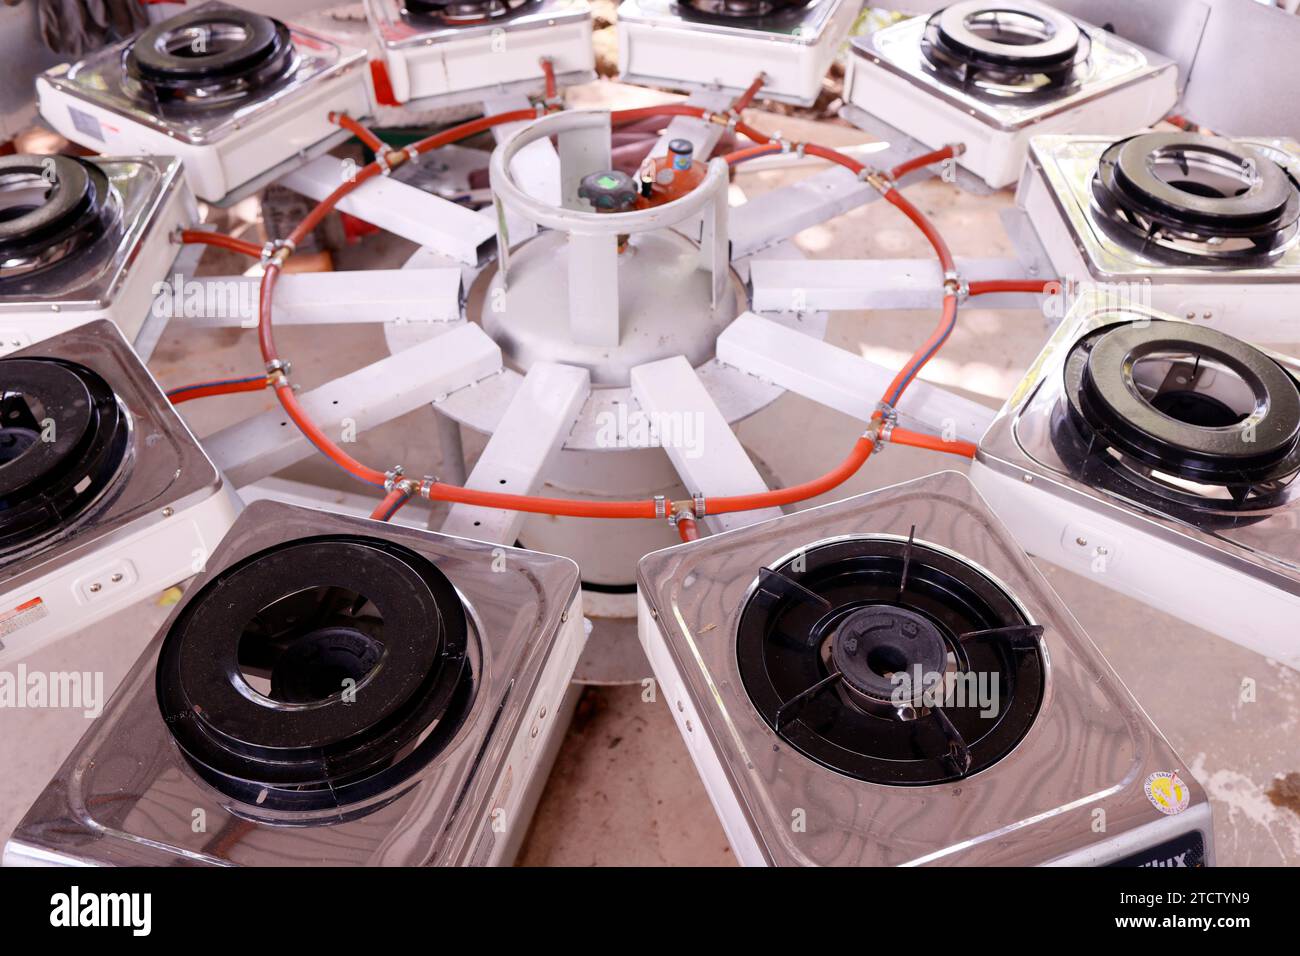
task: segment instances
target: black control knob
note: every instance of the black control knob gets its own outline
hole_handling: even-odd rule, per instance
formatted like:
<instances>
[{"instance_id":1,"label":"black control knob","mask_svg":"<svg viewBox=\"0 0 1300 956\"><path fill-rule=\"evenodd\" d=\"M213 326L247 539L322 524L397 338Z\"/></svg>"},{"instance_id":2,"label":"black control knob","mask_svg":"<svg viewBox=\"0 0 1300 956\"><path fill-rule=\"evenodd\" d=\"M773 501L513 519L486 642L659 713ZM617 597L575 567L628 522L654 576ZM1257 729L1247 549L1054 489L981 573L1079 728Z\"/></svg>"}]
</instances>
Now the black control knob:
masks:
<instances>
[{"instance_id":1,"label":"black control knob","mask_svg":"<svg viewBox=\"0 0 1300 956\"><path fill-rule=\"evenodd\" d=\"M631 176L619 171L602 171L587 175L581 181L578 192L580 197L588 200L598 211L607 212L626 211L635 205L638 195L637 185Z\"/></svg>"}]
</instances>

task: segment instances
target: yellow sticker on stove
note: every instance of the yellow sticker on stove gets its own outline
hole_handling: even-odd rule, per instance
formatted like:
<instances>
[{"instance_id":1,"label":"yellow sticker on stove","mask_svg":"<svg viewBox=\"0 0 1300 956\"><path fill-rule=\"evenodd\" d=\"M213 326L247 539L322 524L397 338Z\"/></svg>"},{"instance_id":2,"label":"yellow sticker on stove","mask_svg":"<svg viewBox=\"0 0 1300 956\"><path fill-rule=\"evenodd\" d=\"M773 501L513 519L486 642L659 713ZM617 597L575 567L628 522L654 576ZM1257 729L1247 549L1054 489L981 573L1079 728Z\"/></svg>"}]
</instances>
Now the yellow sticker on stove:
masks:
<instances>
[{"instance_id":1,"label":"yellow sticker on stove","mask_svg":"<svg viewBox=\"0 0 1300 956\"><path fill-rule=\"evenodd\" d=\"M1190 789L1178 776L1178 771L1168 772L1154 772L1146 779L1144 788L1147 798L1156 809L1165 815L1175 815L1187 809L1190 801Z\"/></svg>"}]
</instances>

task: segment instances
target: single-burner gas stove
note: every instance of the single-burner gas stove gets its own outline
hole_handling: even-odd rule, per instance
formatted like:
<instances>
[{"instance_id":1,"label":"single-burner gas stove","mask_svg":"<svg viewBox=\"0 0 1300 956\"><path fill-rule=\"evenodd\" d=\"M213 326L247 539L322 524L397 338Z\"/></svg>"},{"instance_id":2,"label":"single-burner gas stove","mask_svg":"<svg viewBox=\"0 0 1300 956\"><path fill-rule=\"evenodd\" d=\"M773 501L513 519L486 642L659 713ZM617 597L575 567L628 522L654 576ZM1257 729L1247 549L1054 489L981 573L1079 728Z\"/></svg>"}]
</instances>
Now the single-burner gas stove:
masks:
<instances>
[{"instance_id":1,"label":"single-burner gas stove","mask_svg":"<svg viewBox=\"0 0 1300 956\"><path fill-rule=\"evenodd\" d=\"M0 661L20 657L51 641L92 627L94 622L194 574L235 518L237 503L217 471L114 325L98 320L47 339L0 359Z\"/></svg>"},{"instance_id":2,"label":"single-burner gas stove","mask_svg":"<svg viewBox=\"0 0 1300 956\"><path fill-rule=\"evenodd\" d=\"M544 83L540 60L549 56L560 84L586 82L595 76L591 10L585 0L366 0L367 15L381 48L394 98L399 102L460 97L477 90L487 95L505 86L540 91Z\"/></svg>"},{"instance_id":3,"label":"single-burner gas stove","mask_svg":"<svg viewBox=\"0 0 1300 956\"><path fill-rule=\"evenodd\" d=\"M1151 132L1117 140L1094 136L1035 136L1017 196L1059 275L1070 281L1130 287L1132 297L1159 310L1254 341L1290 342L1300 338L1293 302L1300 293L1300 145L1290 140L1254 138L1232 140L1184 132Z\"/></svg>"},{"instance_id":4,"label":"single-burner gas stove","mask_svg":"<svg viewBox=\"0 0 1300 956\"><path fill-rule=\"evenodd\" d=\"M623 0L618 9L619 68L622 80L633 83L681 88L717 87L738 93L748 88L760 70L764 75L761 97L810 106L821 92L823 79L856 18L859 6L846 0Z\"/></svg>"},{"instance_id":5,"label":"single-burner gas stove","mask_svg":"<svg viewBox=\"0 0 1300 956\"><path fill-rule=\"evenodd\" d=\"M13 155L0 158L0 355L94 319L111 319L128 338L134 338L149 313L158 281L166 279L178 248L172 235L198 218L178 160L165 158L76 158L67 156Z\"/></svg>"},{"instance_id":6,"label":"single-burner gas stove","mask_svg":"<svg viewBox=\"0 0 1300 956\"><path fill-rule=\"evenodd\" d=\"M570 560L270 502L256 502L247 508L95 724L23 820L5 849L5 863L328 865L496 864L510 861L522 839L566 724L571 676L585 638L576 567Z\"/></svg>"},{"instance_id":7,"label":"single-burner gas stove","mask_svg":"<svg viewBox=\"0 0 1300 956\"><path fill-rule=\"evenodd\" d=\"M640 633L652 666L738 859L747 864L1138 864L1178 857L1190 866L1212 857L1210 807L1200 788L1030 562L962 474L943 473L649 555L639 564Z\"/></svg>"},{"instance_id":8,"label":"single-burner gas stove","mask_svg":"<svg viewBox=\"0 0 1300 956\"><path fill-rule=\"evenodd\" d=\"M1099 28L1076 20L1049 6L1028 0L991 3L986 0L965 0L946 7L927 18L917 16L853 41L845 100L932 148L959 142L967 147L957 161L994 188L1012 184L1020 176L1030 135L1080 130L1118 136L1146 126L1164 117L1177 100L1176 64Z\"/></svg>"},{"instance_id":9,"label":"single-burner gas stove","mask_svg":"<svg viewBox=\"0 0 1300 956\"><path fill-rule=\"evenodd\" d=\"M150 27L130 39L98 51L78 63L57 65L36 79L41 115L62 135L97 152L181 157L191 189L202 199L216 201L343 137L328 117L331 110L361 117L370 113L364 50L346 48L272 18L212 1Z\"/></svg>"},{"instance_id":10,"label":"single-burner gas stove","mask_svg":"<svg viewBox=\"0 0 1300 956\"><path fill-rule=\"evenodd\" d=\"M1295 480L1300 471L1300 361L1263 351L1208 327L1132 305L1119 306L1097 292L1080 299L981 441L972 476L1028 551L1284 663L1300 669L1300 640L1288 624L1300 611L1300 540L1295 531L1300 512Z\"/></svg>"}]
</instances>

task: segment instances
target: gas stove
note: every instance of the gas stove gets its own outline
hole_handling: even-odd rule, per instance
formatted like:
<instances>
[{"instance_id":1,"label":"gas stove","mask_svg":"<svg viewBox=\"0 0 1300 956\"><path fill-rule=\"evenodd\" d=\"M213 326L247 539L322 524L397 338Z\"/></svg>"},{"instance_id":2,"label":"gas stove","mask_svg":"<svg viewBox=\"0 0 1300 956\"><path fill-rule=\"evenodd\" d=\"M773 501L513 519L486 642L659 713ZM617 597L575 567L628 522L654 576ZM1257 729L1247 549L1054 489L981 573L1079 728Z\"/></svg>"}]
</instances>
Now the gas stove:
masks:
<instances>
[{"instance_id":1,"label":"gas stove","mask_svg":"<svg viewBox=\"0 0 1300 956\"><path fill-rule=\"evenodd\" d=\"M623 0L618 9L619 70L624 82L690 89L712 86L739 93L747 88L761 70L764 75L761 97L807 106L813 103L821 92L823 79L856 18L859 6L846 0Z\"/></svg>"},{"instance_id":2,"label":"gas stove","mask_svg":"<svg viewBox=\"0 0 1300 956\"><path fill-rule=\"evenodd\" d=\"M845 100L930 147L962 142L966 148L957 161L994 188L1010 185L1019 178L1031 135L1079 130L1119 136L1154 123L1167 114L1177 100L1176 64L1097 27L1073 19L1049 6L1028 0L991 3L986 0L967 0L946 7L927 18L915 17L854 40Z\"/></svg>"},{"instance_id":3,"label":"gas stove","mask_svg":"<svg viewBox=\"0 0 1300 956\"><path fill-rule=\"evenodd\" d=\"M595 62L592 41L592 14L586 0L366 0L367 15L381 48L394 98L401 104L414 100L443 99L479 89L486 94L507 86L541 90L544 82L539 60L550 57L559 83L580 83L593 79Z\"/></svg>"},{"instance_id":4,"label":"gas stove","mask_svg":"<svg viewBox=\"0 0 1300 956\"><path fill-rule=\"evenodd\" d=\"M662 690L739 861L748 864L1134 864L1169 856L1173 847L1189 847L1201 863L1212 857L1210 808L1202 791L1072 617L962 474L942 473L649 555L639 564L640 635Z\"/></svg>"},{"instance_id":5,"label":"gas stove","mask_svg":"<svg viewBox=\"0 0 1300 956\"><path fill-rule=\"evenodd\" d=\"M1257 342L1295 342L1300 336L1291 305L1300 290L1300 144L1284 139L1246 138L1234 140L1182 132L1151 132L1117 140L1093 136L1035 136L1017 196L1059 275L1089 284L1132 287L1152 307Z\"/></svg>"},{"instance_id":6,"label":"gas stove","mask_svg":"<svg viewBox=\"0 0 1300 956\"><path fill-rule=\"evenodd\" d=\"M47 643L92 626L94 622L194 574L233 521L238 505L222 478L114 325L102 320L85 324L0 359L0 661L20 657Z\"/></svg>"},{"instance_id":7,"label":"gas stove","mask_svg":"<svg viewBox=\"0 0 1300 956\"><path fill-rule=\"evenodd\" d=\"M339 138L339 129L328 119L331 110L360 117L370 113L364 50L341 47L318 35L285 25L278 20L212 1L150 27L130 39L98 51L78 63L57 65L36 79L41 114L60 134L96 152L180 156L191 188L202 200L219 201L244 186L280 172L312 151Z\"/></svg>"},{"instance_id":8,"label":"gas stove","mask_svg":"<svg viewBox=\"0 0 1300 956\"><path fill-rule=\"evenodd\" d=\"M179 160L158 157L80 159L67 156L13 155L0 158L0 355L94 319L111 319L128 338L134 338L149 313L157 282L166 278L178 248L171 235L198 219L194 199L185 184Z\"/></svg>"},{"instance_id":9,"label":"gas stove","mask_svg":"<svg viewBox=\"0 0 1300 956\"><path fill-rule=\"evenodd\" d=\"M981 442L972 476L1027 549L1035 554L1281 662L1300 669L1300 641L1285 624L1300 613L1300 547L1295 530L1300 513L1294 482L1300 467L1300 361L1263 351L1208 327L1134 305L1118 306L1097 292L1078 301Z\"/></svg>"},{"instance_id":10,"label":"gas stove","mask_svg":"<svg viewBox=\"0 0 1300 956\"><path fill-rule=\"evenodd\" d=\"M510 861L518 847L566 726L571 675L585 638L576 565L565 559L261 500L248 506L99 718L28 813L5 848L4 863L318 865L496 864Z\"/></svg>"}]
</instances>

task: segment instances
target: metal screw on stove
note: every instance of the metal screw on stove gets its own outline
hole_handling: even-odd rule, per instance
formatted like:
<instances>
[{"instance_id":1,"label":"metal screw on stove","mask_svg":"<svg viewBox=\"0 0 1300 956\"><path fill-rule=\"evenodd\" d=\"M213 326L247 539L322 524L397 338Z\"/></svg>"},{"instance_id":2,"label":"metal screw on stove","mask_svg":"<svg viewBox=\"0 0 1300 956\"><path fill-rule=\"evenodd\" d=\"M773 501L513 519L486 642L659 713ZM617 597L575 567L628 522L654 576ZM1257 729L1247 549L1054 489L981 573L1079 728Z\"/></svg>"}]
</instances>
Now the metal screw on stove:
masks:
<instances>
[{"instance_id":1,"label":"metal screw on stove","mask_svg":"<svg viewBox=\"0 0 1300 956\"><path fill-rule=\"evenodd\" d=\"M1076 538L1076 544L1082 547L1086 547L1088 543L1086 537L1080 536Z\"/></svg>"},{"instance_id":2,"label":"metal screw on stove","mask_svg":"<svg viewBox=\"0 0 1300 956\"><path fill-rule=\"evenodd\" d=\"M120 583L123 579L123 574L119 572L112 575L110 579L112 583Z\"/></svg>"},{"instance_id":3,"label":"metal screw on stove","mask_svg":"<svg viewBox=\"0 0 1300 956\"><path fill-rule=\"evenodd\" d=\"M174 516L174 508L170 506L167 506L162 509L162 513L163 517L168 518Z\"/></svg>"},{"instance_id":4,"label":"metal screw on stove","mask_svg":"<svg viewBox=\"0 0 1300 956\"><path fill-rule=\"evenodd\" d=\"M1022 475L1024 483L1033 483L1033 476L1029 474Z\"/></svg>"},{"instance_id":5,"label":"metal screw on stove","mask_svg":"<svg viewBox=\"0 0 1300 956\"><path fill-rule=\"evenodd\" d=\"M95 593L99 592L102 588L101 584L97 582L90 584L88 589L91 593Z\"/></svg>"}]
</instances>

